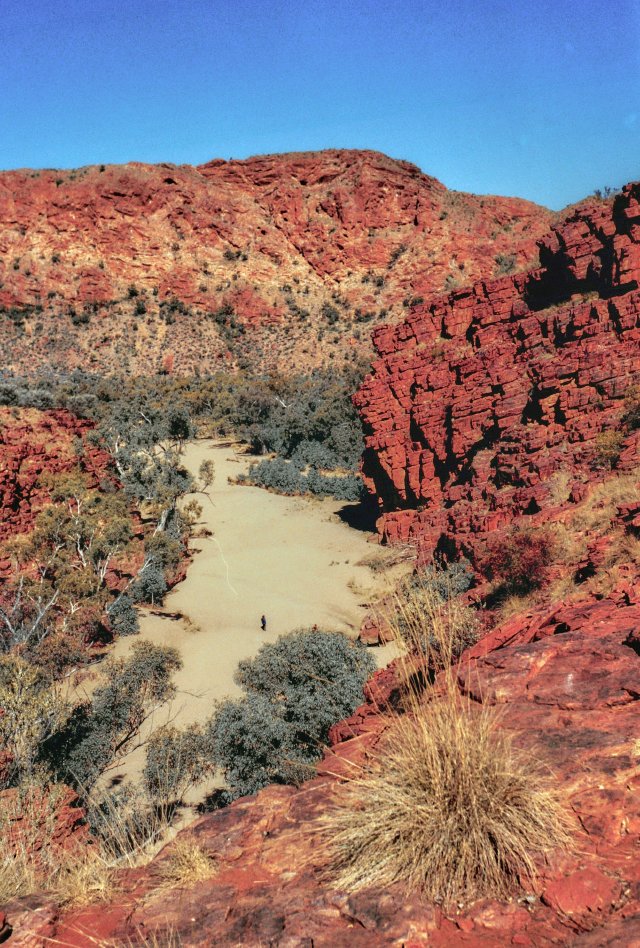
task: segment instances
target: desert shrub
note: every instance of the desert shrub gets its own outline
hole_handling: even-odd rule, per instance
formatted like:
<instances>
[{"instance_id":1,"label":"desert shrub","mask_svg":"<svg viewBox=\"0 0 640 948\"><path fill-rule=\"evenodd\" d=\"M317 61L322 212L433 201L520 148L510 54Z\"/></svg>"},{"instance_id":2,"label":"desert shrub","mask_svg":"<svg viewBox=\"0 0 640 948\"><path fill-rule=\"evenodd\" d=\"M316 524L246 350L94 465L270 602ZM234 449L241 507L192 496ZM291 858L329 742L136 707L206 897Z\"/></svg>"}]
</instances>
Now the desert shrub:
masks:
<instances>
[{"instance_id":1,"label":"desert shrub","mask_svg":"<svg viewBox=\"0 0 640 948\"><path fill-rule=\"evenodd\" d=\"M628 430L637 430L640 426L640 386L634 385L629 388L625 396L624 402L626 411L623 419L623 423Z\"/></svg>"},{"instance_id":2,"label":"desert shrub","mask_svg":"<svg viewBox=\"0 0 640 948\"><path fill-rule=\"evenodd\" d=\"M445 565L431 564L424 568L415 572L409 581L414 588L423 588L427 586L444 602L464 593L472 587L474 579L473 572L468 561L464 560L443 564Z\"/></svg>"},{"instance_id":3,"label":"desert shrub","mask_svg":"<svg viewBox=\"0 0 640 948\"><path fill-rule=\"evenodd\" d=\"M382 626L391 630L394 639L411 653L423 656L434 669L448 665L477 640L479 626L477 614L475 610L461 601L458 597L470 588L474 576L465 560L442 567L431 566L415 572L399 584L391 598L383 603L378 616Z\"/></svg>"},{"instance_id":4,"label":"desert shrub","mask_svg":"<svg viewBox=\"0 0 640 948\"><path fill-rule=\"evenodd\" d=\"M125 636L137 634L139 630L138 616L134 605L131 599L127 593L122 593L107 607L106 612L113 630L116 634Z\"/></svg>"},{"instance_id":5,"label":"desert shrub","mask_svg":"<svg viewBox=\"0 0 640 948\"><path fill-rule=\"evenodd\" d=\"M209 726L208 737L213 760L223 768L228 790L223 799L228 800L254 793L271 783L298 784L313 774L315 764L320 756L316 747L310 748L308 739L299 740L296 726L279 714L272 701L261 695L251 694L242 699L225 701L218 708Z\"/></svg>"},{"instance_id":6,"label":"desert shrub","mask_svg":"<svg viewBox=\"0 0 640 948\"><path fill-rule=\"evenodd\" d=\"M324 819L332 879L341 888L356 890L369 886L384 887L400 882L446 904L465 899L506 896L535 876L535 860L567 842L566 820L550 783L530 755L517 752L500 726L494 709L476 711L452 689L442 697L421 705L413 714L398 719L372 760L336 794L335 806Z\"/></svg>"},{"instance_id":7,"label":"desert shrub","mask_svg":"<svg viewBox=\"0 0 640 948\"><path fill-rule=\"evenodd\" d=\"M329 475L321 473L312 467L308 472L301 471L298 466L299 461L289 461L277 457L273 459L264 460L251 467L245 481L288 495L304 494L309 493L319 496L325 496L347 501L357 501L362 497L363 487L361 478L357 475Z\"/></svg>"},{"instance_id":8,"label":"desert shrub","mask_svg":"<svg viewBox=\"0 0 640 948\"><path fill-rule=\"evenodd\" d=\"M4 799L0 814L0 903L5 904L15 898L27 896L37 891L51 893L58 904L81 904L98 901L107 897L112 890L111 882L112 870L96 847L72 847L65 833L60 834L60 810L69 801L69 789L63 786L44 787L22 787Z\"/></svg>"},{"instance_id":9,"label":"desert shrub","mask_svg":"<svg viewBox=\"0 0 640 948\"><path fill-rule=\"evenodd\" d=\"M340 315L338 310L332 305L326 302L321 306L321 315L326 320L329 325L335 325L339 321Z\"/></svg>"},{"instance_id":10,"label":"desert shrub","mask_svg":"<svg viewBox=\"0 0 640 948\"><path fill-rule=\"evenodd\" d=\"M312 772L332 724L351 713L361 701L363 684L376 666L373 658L364 647L341 634L310 630L299 630L262 647L255 658L240 662L235 679L245 689L246 697L220 705L208 728L214 762L223 767L232 797L254 792L269 783L298 783Z\"/></svg>"},{"instance_id":11,"label":"desert shrub","mask_svg":"<svg viewBox=\"0 0 640 948\"><path fill-rule=\"evenodd\" d=\"M498 276L510 274L515 270L516 264L516 254L498 254L495 258L496 267L495 268L495 274Z\"/></svg>"},{"instance_id":12,"label":"desert shrub","mask_svg":"<svg viewBox=\"0 0 640 948\"><path fill-rule=\"evenodd\" d=\"M411 634L408 650L406 632L392 616L390 627L399 650L398 673L400 695L383 740L337 791L333 805L320 820L321 839L325 842L324 861L334 883L348 890L401 883L443 903L489 896L505 896L534 877L536 860L568 842L568 820L548 777L530 754L516 751L497 711L459 693L456 655L458 597L452 597L439 575L428 589L426 622L415 609L409 629ZM429 668L438 674L431 689Z\"/></svg>"},{"instance_id":13,"label":"desert shrub","mask_svg":"<svg viewBox=\"0 0 640 948\"><path fill-rule=\"evenodd\" d=\"M303 476L296 465L282 458L278 457L273 459L262 461L252 466L246 479L249 482L262 487L275 490L283 494L292 495L305 493Z\"/></svg>"},{"instance_id":14,"label":"desert shrub","mask_svg":"<svg viewBox=\"0 0 640 948\"><path fill-rule=\"evenodd\" d=\"M68 719L70 709L43 669L32 665L19 655L11 654L0 657L0 745L10 756L6 771L6 784L18 784L32 780L39 763L42 742L58 731Z\"/></svg>"},{"instance_id":15,"label":"desert shrub","mask_svg":"<svg viewBox=\"0 0 640 948\"><path fill-rule=\"evenodd\" d=\"M362 498L364 491L363 483L360 477L354 474L346 475L326 475L312 469L304 477L303 482L307 492L320 496L332 497L338 500L357 501Z\"/></svg>"},{"instance_id":16,"label":"desert shrub","mask_svg":"<svg viewBox=\"0 0 640 948\"><path fill-rule=\"evenodd\" d=\"M168 523L165 531L151 535L145 539L145 553L153 559L154 563L164 570L173 570L179 564L183 549L181 539L183 526L179 517L173 517Z\"/></svg>"},{"instance_id":17,"label":"desert shrub","mask_svg":"<svg viewBox=\"0 0 640 948\"><path fill-rule=\"evenodd\" d=\"M181 730L171 727L164 727L153 734L147 747L146 762L143 774L144 784L151 798L156 802L164 806L180 800L190 785L202 778L209 768L206 740L201 728L196 725Z\"/></svg>"},{"instance_id":18,"label":"desert shrub","mask_svg":"<svg viewBox=\"0 0 640 948\"><path fill-rule=\"evenodd\" d=\"M146 642L135 642L129 658L107 661L104 672L106 682L95 690L90 702L76 707L68 722L43 748L44 756L52 770L63 780L85 791L93 786L98 778L116 761L124 756L147 719L157 708L172 697L175 692L171 679L172 674L181 667L181 661L176 650Z\"/></svg>"},{"instance_id":19,"label":"desert shrub","mask_svg":"<svg viewBox=\"0 0 640 948\"><path fill-rule=\"evenodd\" d=\"M490 579L499 583L501 591L506 595L518 595L525 594L543 585L546 580L548 568L552 564L555 544L548 530L534 530L513 529L510 533L497 539L491 544L481 565L483 570Z\"/></svg>"},{"instance_id":20,"label":"desert shrub","mask_svg":"<svg viewBox=\"0 0 640 948\"><path fill-rule=\"evenodd\" d=\"M600 467L611 468L615 467L619 459L624 441L624 432L613 430L608 430L600 433L596 436L594 448L594 457L596 466Z\"/></svg>"},{"instance_id":21,"label":"desert shrub","mask_svg":"<svg viewBox=\"0 0 640 948\"><path fill-rule=\"evenodd\" d=\"M167 585L163 570L155 561L151 561L149 565L142 571L132 588L132 594L135 601L139 602L155 604L161 604L167 589Z\"/></svg>"},{"instance_id":22,"label":"desert shrub","mask_svg":"<svg viewBox=\"0 0 640 948\"><path fill-rule=\"evenodd\" d=\"M208 853L192 838L181 837L172 844L167 857L160 866L160 874L162 878L164 887L172 889L183 886L192 886L197 882L210 878L217 871L216 863L212 856Z\"/></svg>"}]
</instances>

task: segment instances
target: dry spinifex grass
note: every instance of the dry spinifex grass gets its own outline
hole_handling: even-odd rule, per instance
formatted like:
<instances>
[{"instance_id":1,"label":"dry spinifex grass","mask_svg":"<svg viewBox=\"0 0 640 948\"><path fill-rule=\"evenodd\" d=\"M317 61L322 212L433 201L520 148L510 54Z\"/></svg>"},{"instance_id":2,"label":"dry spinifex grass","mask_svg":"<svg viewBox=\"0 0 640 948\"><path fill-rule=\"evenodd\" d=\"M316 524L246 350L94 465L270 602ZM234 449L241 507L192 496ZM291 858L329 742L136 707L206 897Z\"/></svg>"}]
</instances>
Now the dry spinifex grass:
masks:
<instances>
[{"instance_id":1,"label":"dry spinifex grass","mask_svg":"<svg viewBox=\"0 0 640 948\"><path fill-rule=\"evenodd\" d=\"M370 762L336 791L335 804L324 818L322 827L332 879L341 888L351 890L400 882L444 903L509 893L535 876L536 860L568 842L568 820L547 775L532 759L516 751L492 707L476 707L456 686L454 663L460 640L467 635L468 616L455 599L446 602L425 588L410 593L410 600L398 601L387 618L406 659L400 659L405 688L404 713L399 713ZM442 669L435 689L424 691L417 684L411 654L419 651L433 667Z\"/></svg>"},{"instance_id":2,"label":"dry spinifex grass","mask_svg":"<svg viewBox=\"0 0 640 948\"><path fill-rule=\"evenodd\" d=\"M216 873L217 869L215 861L194 839L186 837L177 840L172 846L168 857L161 867L162 886L166 888L173 888L192 885L210 878Z\"/></svg>"}]
</instances>

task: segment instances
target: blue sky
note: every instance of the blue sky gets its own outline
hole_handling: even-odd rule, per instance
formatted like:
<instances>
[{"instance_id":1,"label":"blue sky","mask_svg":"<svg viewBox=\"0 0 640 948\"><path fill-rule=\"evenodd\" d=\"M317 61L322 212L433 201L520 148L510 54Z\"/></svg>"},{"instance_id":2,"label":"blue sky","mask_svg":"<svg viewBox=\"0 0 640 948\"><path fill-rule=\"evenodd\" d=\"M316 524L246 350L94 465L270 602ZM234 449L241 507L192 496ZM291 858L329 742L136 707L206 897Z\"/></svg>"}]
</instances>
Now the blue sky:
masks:
<instances>
[{"instance_id":1,"label":"blue sky","mask_svg":"<svg viewBox=\"0 0 640 948\"><path fill-rule=\"evenodd\" d=\"M477 192L520 195L558 209L595 189L640 177L640 0L274 0L0 0L0 167L66 167L133 160L199 164L212 158L331 147L373 148L412 161L453 188Z\"/></svg>"}]
</instances>

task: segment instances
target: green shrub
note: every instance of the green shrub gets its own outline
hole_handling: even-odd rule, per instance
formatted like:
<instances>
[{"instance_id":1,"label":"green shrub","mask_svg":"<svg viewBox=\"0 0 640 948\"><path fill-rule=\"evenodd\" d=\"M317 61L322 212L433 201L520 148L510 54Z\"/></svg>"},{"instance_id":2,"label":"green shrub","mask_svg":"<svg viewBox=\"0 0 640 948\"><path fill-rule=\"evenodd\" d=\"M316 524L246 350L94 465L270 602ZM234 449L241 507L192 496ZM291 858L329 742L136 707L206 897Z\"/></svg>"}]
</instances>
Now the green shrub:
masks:
<instances>
[{"instance_id":1,"label":"green shrub","mask_svg":"<svg viewBox=\"0 0 640 948\"><path fill-rule=\"evenodd\" d=\"M314 630L299 630L262 647L256 656L239 664L235 679L247 693L242 699L222 702L210 723L208 731L214 761L224 769L231 797L253 793L269 783L297 783L312 773L331 726L352 712L362 700L362 687L375 667L375 661L365 647L339 633Z\"/></svg>"},{"instance_id":2,"label":"green shrub","mask_svg":"<svg viewBox=\"0 0 640 948\"><path fill-rule=\"evenodd\" d=\"M141 727L154 710L174 695L175 688L171 680L172 674L182 666L177 649L155 645L148 642L135 642L129 658L107 661L104 671L105 683L94 691L91 701L76 707L67 724L42 747L43 758L62 781L84 789L91 788L112 763L125 755L139 734Z\"/></svg>"},{"instance_id":3,"label":"green shrub","mask_svg":"<svg viewBox=\"0 0 640 948\"><path fill-rule=\"evenodd\" d=\"M107 607L106 612L113 630L116 634L124 636L137 634L139 631L138 615L131 599L128 594L122 592L114 601L111 605Z\"/></svg>"}]
</instances>

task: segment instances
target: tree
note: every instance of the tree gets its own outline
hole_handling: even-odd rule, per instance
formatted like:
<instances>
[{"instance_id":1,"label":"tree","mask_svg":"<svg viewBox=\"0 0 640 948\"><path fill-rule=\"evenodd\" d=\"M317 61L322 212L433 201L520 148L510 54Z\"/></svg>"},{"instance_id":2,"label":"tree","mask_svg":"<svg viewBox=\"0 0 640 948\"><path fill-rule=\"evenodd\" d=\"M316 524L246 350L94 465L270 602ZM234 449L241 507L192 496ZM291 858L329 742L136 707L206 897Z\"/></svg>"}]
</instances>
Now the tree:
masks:
<instances>
[{"instance_id":1,"label":"tree","mask_svg":"<svg viewBox=\"0 0 640 948\"><path fill-rule=\"evenodd\" d=\"M148 642L135 642L127 659L109 660L104 667L105 683L96 689L90 701L76 707L65 727L51 738L45 749L46 759L60 779L86 789L94 785L101 775L118 764L139 742L141 728L154 712L174 696L176 690L170 677L183 665L175 648L157 646Z\"/></svg>"}]
</instances>

